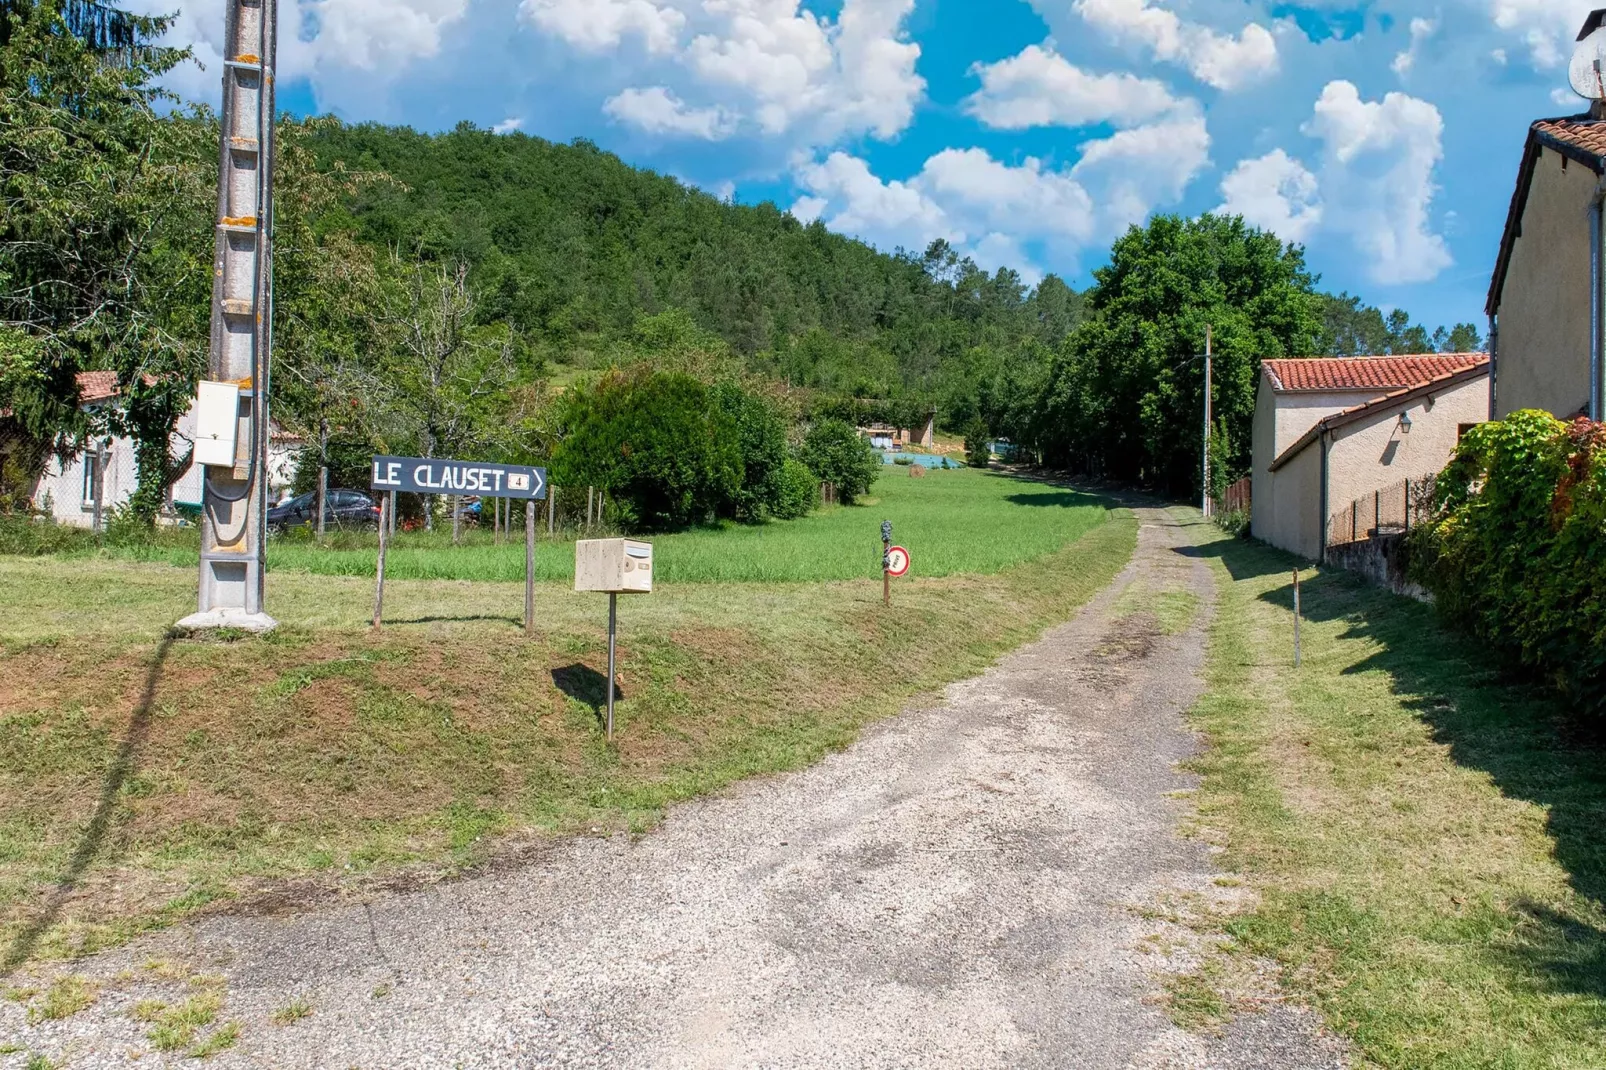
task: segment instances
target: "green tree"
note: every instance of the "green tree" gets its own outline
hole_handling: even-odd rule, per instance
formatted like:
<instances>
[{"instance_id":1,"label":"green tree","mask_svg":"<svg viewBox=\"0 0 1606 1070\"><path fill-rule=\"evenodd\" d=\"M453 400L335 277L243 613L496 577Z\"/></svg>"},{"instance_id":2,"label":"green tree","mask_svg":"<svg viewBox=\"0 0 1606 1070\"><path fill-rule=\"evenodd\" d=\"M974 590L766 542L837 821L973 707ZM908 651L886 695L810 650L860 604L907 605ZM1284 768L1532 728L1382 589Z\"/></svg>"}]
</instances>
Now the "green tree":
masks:
<instances>
[{"instance_id":1,"label":"green tree","mask_svg":"<svg viewBox=\"0 0 1606 1070\"><path fill-rule=\"evenodd\" d=\"M167 487L188 462L168 453L172 429L187 407L204 364L216 158L211 126L202 114L158 115L165 96L153 82L188 54L150 46L169 21L130 15L102 5L60 0L8 0L0 11L0 186L6 205L0 216L0 400L32 434L70 442L90 433L123 432L136 438L139 484L131 509L142 522L153 518ZM79 410L75 375L91 367L117 371L122 404L87 415Z\"/></svg>"},{"instance_id":2,"label":"green tree","mask_svg":"<svg viewBox=\"0 0 1606 1070\"><path fill-rule=\"evenodd\" d=\"M1109 265L1095 272L1096 284L1087 296L1091 316L1067 339L1046 376L1031 423L1036 447L1053 463L1082 465L1124 480L1197 493L1200 475L1203 352L1207 327L1214 336L1214 409L1237 446L1233 465L1246 464L1242 444L1248 442L1261 359L1313 352L1320 331L1319 304L1301 250L1234 217L1208 215L1193 219L1158 215L1143 228L1133 227L1114 245Z\"/></svg>"},{"instance_id":3,"label":"green tree","mask_svg":"<svg viewBox=\"0 0 1606 1070\"><path fill-rule=\"evenodd\" d=\"M517 339L507 324L476 325L476 302L467 282L468 266L404 262L393 253L384 316L396 345L382 372L391 392L388 401L390 412L426 458L464 453L496 437L495 427L505 415L513 385L519 377L515 354ZM434 495L425 513L426 525L433 528Z\"/></svg>"},{"instance_id":4,"label":"green tree","mask_svg":"<svg viewBox=\"0 0 1606 1070\"><path fill-rule=\"evenodd\" d=\"M377 313L387 298L373 249L357 239L341 210L344 199L364 184L384 177L319 167L306 141L333 119L282 120L276 130L274 346L273 418L308 441L311 452L312 488L321 494L328 484L332 450L338 441L344 456L372 450L394 408L391 376L384 373L386 354L396 346L392 322ZM352 473L347 462L336 475L348 483ZM320 535L324 510L318 509Z\"/></svg>"},{"instance_id":5,"label":"green tree","mask_svg":"<svg viewBox=\"0 0 1606 1070\"><path fill-rule=\"evenodd\" d=\"M965 432L964 443L967 464L977 468L987 468L991 459L991 436L986 422L978 416L971 421Z\"/></svg>"},{"instance_id":6,"label":"green tree","mask_svg":"<svg viewBox=\"0 0 1606 1070\"><path fill-rule=\"evenodd\" d=\"M552 478L559 486L600 486L616 510L614 515L626 529L646 531L674 529L709 520L736 497L742 486L743 466L734 428L703 384L680 372L661 373L641 367L607 373L592 386L571 390L566 397L564 416L565 433L552 458Z\"/></svg>"},{"instance_id":7,"label":"green tree","mask_svg":"<svg viewBox=\"0 0 1606 1070\"><path fill-rule=\"evenodd\" d=\"M779 412L764 398L744 389L735 382L727 380L711 387L710 397L733 436L742 465L742 479L722 511L743 521L758 521L780 513L784 488L783 477L787 454L787 428Z\"/></svg>"},{"instance_id":8,"label":"green tree","mask_svg":"<svg viewBox=\"0 0 1606 1070\"><path fill-rule=\"evenodd\" d=\"M800 459L818 479L835 485L838 500L844 504L851 504L868 490L880 473L881 464L877 453L858 433L854 427L839 419L827 418L815 421L806 434L800 450Z\"/></svg>"}]
</instances>

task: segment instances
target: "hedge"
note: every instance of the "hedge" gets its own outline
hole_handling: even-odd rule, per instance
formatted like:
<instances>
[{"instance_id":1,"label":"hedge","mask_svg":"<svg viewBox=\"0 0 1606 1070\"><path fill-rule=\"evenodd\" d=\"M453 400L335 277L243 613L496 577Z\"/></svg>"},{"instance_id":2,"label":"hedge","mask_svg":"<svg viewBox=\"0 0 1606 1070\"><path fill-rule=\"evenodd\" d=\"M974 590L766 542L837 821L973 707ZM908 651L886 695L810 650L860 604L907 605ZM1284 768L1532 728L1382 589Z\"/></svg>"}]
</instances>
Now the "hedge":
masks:
<instances>
[{"instance_id":1,"label":"hedge","mask_svg":"<svg viewBox=\"0 0 1606 1070\"><path fill-rule=\"evenodd\" d=\"M1478 638L1509 663L1549 679L1587 714L1606 714L1606 425L1579 418L1567 424L1542 411L1524 410L1468 430L1436 485L1432 518L1411 535L1412 576L1430 592L1447 621Z\"/></svg>"}]
</instances>

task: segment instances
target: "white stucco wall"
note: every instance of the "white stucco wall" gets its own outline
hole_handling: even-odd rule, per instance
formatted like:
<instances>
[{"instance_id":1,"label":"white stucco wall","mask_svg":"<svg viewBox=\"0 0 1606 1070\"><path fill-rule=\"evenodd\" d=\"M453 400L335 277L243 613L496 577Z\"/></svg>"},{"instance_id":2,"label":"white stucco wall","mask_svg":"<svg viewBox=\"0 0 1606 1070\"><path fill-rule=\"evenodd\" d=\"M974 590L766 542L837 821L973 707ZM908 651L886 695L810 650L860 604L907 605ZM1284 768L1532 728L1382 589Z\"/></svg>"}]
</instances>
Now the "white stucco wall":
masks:
<instances>
[{"instance_id":1,"label":"white stucco wall","mask_svg":"<svg viewBox=\"0 0 1606 1070\"><path fill-rule=\"evenodd\" d=\"M84 474L89 461L86 453L80 453L64 462L54 457L50 458L33 497L34 506L60 523L89 527L93 522L93 502L85 496ZM110 444L103 498L103 509L107 511L129 500L138 485L134 441L124 437L113 437ZM269 446L268 467L269 496L273 498L292 481L300 440L277 435ZM202 496L202 469L192 464L172 486L170 498L175 505L200 505ZM195 423L193 407L180 418L171 441L171 451L180 456L190 449Z\"/></svg>"},{"instance_id":2,"label":"white stucco wall","mask_svg":"<svg viewBox=\"0 0 1606 1070\"><path fill-rule=\"evenodd\" d=\"M1321 441L1315 440L1275 473L1256 465L1251 534L1272 545L1310 559L1321 557L1328 516L1347 510L1353 500L1370 501L1375 492L1390 490L1401 482L1441 471L1452 453L1462 425L1481 422L1487 417L1487 376L1479 376L1402 406L1385 406L1377 413L1335 429L1328 444L1326 509L1322 503ZM1411 431L1400 431L1399 414L1408 411L1412 417ZM1372 511L1362 508L1369 526Z\"/></svg>"},{"instance_id":3,"label":"white stucco wall","mask_svg":"<svg viewBox=\"0 0 1606 1070\"><path fill-rule=\"evenodd\" d=\"M1280 469L1265 474L1266 504L1259 526L1252 525L1252 534L1268 544L1314 560L1320 553L1321 528L1317 518L1320 514L1321 444L1313 442Z\"/></svg>"},{"instance_id":4,"label":"white stucco wall","mask_svg":"<svg viewBox=\"0 0 1606 1070\"><path fill-rule=\"evenodd\" d=\"M1329 449L1329 514L1346 509L1351 501L1370 499L1374 493L1403 481L1442 471L1457 443L1460 425L1480 423L1487 418L1487 376L1481 376L1434 395L1431 401L1421 398L1407 407L1398 407L1337 429ZM1412 420L1410 432L1402 432L1399 425L1400 413L1408 410Z\"/></svg>"},{"instance_id":5,"label":"white stucco wall","mask_svg":"<svg viewBox=\"0 0 1606 1070\"><path fill-rule=\"evenodd\" d=\"M1252 445L1251 534L1275 546L1314 558L1320 550L1315 524L1303 515L1319 513L1319 501L1311 495L1319 493L1319 470L1313 475L1304 457L1274 473L1269 470L1272 462L1323 418L1379 398L1387 392L1376 389L1322 392L1277 392L1272 388L1269 375L1262 371L1257 396ZM1306 452L1316 453L1313 445Z\"/></svg>"},{"instance_id":6,"label":"white stucco wall","mask_svg":"<svg viewBox=\"0 0 1606 1070\"><path fill-rule=\"evenodd\" d=\"M1567 161L1553 149L1541 148L1520 221L1520 234L1514 241L1498 305L1496 418L1524 408L1540 408L1564 418L1585 409L1589 398L1589 210L1598 178L1587 166Z\"/></svg>"}]
</instances>

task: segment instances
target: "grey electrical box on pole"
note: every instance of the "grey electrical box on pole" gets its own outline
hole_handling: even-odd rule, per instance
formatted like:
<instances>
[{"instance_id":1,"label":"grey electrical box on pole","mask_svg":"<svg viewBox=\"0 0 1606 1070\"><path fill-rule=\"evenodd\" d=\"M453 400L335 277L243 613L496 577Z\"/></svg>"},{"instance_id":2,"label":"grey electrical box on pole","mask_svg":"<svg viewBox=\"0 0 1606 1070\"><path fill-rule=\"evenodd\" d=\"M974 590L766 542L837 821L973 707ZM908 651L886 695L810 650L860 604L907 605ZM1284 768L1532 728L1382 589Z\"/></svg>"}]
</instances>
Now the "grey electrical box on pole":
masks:
<instances>
[{"instance_id":1,"label":"grey electrical box on pole","mask_svg":"<svg viewBox=\"0 0 1606 1070\"><path fill-rule=\"evenodd\" d=\"M235 386L233 447L203 457L199 610L177 623L183 629L230 627L262 632L277 626L264 607L269 378L272 312L272 193L277 0L227 0L220 124L220 175L214 253L214 277L208 381ZM200 407L216 406L230 391L202 388L197 400ZM228 412L202 412L208 422L228 424ZM227 434L212 441L227 442Z\"/></svg>"}]
</instances>

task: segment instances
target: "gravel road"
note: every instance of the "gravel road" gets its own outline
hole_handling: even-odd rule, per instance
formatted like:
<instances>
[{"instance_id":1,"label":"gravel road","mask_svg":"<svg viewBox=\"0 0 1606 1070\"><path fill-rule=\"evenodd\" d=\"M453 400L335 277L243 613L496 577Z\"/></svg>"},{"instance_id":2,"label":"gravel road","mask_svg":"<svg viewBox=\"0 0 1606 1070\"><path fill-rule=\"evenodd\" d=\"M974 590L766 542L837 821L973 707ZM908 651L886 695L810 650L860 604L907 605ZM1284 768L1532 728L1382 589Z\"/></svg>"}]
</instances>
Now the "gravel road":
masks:
<instances>
[{"instance_id":1,"label":"gravel road","mask_svg":"<svg viewBox=\"0 0 1606 1070\"><path fill-rule=\"evenodd\" d=\"M1342 1045L1320 1033L1313 1015L1268 998L1213 1037L1176 1029L1158 1004L1162 971L1187 964L1189 935L1153 916L1181 893L1219 894L1208 848L1177 835L1191 781L1174 766L1197 746L1181 716L1196 694L1214 582L1203 560L1176 551L1190 542L1190 527L1164 510L1142 509L1139 550L1122 576L1079 614L978 677L950 687L938 706L910 709L804 772L742 783L723 795L679 807L648 836L575 839L518 868L286 918L218 918L173 930L75 968L108 981L95 1005L65 1020L28 1026L19 1005L0 1002L0 1035L76 1067L196 1065L154 1052L131 1012L138 999L175 997L181 983L151 978L137 966L156 955L222 976L226 1003L220 1018L241 1023L238 1045L208 1061L218 1067L824 1067L1309 1068L1346 1066ZM1201 608L1188 630L1166 636L1133 596L1169 589L1193 591ZM273 1013L302 998L313 1013L289 1025L270 1024Z\"/></svg>"}]
</instances>

